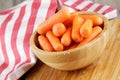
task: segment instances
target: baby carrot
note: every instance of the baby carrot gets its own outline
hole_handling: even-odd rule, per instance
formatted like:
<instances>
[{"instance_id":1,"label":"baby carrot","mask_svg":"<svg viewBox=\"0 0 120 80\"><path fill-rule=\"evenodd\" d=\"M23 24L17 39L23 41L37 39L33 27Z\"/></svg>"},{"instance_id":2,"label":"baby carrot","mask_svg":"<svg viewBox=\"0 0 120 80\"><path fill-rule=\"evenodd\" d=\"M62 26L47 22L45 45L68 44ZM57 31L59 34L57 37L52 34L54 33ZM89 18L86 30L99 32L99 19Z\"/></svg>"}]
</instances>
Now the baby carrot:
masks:
<instances>
[{"instance_id":1,"label":"baby carrot","mask_svg":"<svg viewBox=\"0 0 120 80\"><path fill-rule=\"evenodd\" d=\"M38 35L38 41L40 45L41 48L46 51L53 51L54 50L52 46L48 40L44 35L40 35L39 37Z\"/></svg>"},{"instance_id":2,"label":"baby carrot","mask_svg":"<svg viewBox=\"0 0 120 80\"><path fill-rule=\"evenodd\" d=\"M66 32L65 32L61 38L61 43L65 46L69 46L72 41L71 36L71 27L69 27Z\"/></svg>"},{"instance_id":3,"label":"baby carrot","mask_svg":"<svg viewBox=\"0 0 120 80\"><path fill-rule=\"evenodd\" d=\"M100 16L96 15L89 15L85 14L87 15L80 15L82 18L86 20L87 19L91 19L93 21L93 25L96 26L102 25L103 24L103 20Z\"/></svg>"},{"instance_id":4,"label":"baby carrot","mask_svg":"<svg viewBox=\"0 0 120 80\"><path fill-rule=\"evenodd\" d=\"M62 44L60 42L59 38L54 35L52 31L48 31L46 34L46 36L50 42L53 47L55 51L63 51L63 47L64 48Z\"/></svg>"},{"instance_id":5,"label":"baby carrot","mask_svg":"<svg viewBox=\"0 0 120 80\"><path fill-rule=\"evenodd\" d=\"M62 9L55 14L50 17L46 20L40 24L39 25L37 29L37 32L40 34L44 34L50 30L52 29L53 25L60 22L64 22L66 19L70 18L70 14L68 10L65 8Z\"/></svg>"},{"instance_id":6,"label":"baby carrot","mask_svg":"<svg viewBox=\"0 0 120 80\"><path fill-rule=\"evenodd\" d=\"M57 23L54 25L53 26L52 30L54 35L58 37L62 36L66 30L66 28L63 23Z\"/></svg>"},{"instance_id":7,"label":"baby carrot","mask_svg":"<svg viewBox=\"0 0 120 80\"><path fill-rule=\"evenodd\" d=\"M102 28L99 26L95 26L97 27L94 27L92 32L91 35L80 42L77 47L78 47L87 43L94 39L101 31L102 33Z\"/></svg>"},{"instance_id":8,"label":"baby carrot","mask_svg":"<svg viewBox=\"0 0 120 80\"><path fill-rule=\"evenodd\" d=\"M92 32L93 23L91 19L89 19L85 20L85 21L81 27L80 28L80 33L82 37L88 37Z\"/></svg>"},{"instance_id":9,"label":"baby carrot","mask_svg":"<svg viewBox=\"0 0 120 80\"><path fill-rule=\"evenodd\" d=\"M79 16L75 16L73 20L72 31L72 39L76 42L80 42L83 38L80 34L79 30L81 25L83 24L84 20L83 18Z\"/></svg>"},{"instance_id":10,"label":"baby carrot","mask_svg":"<svg viewBox=\"0 0 120 80\"><path fill-rule=\"evenodd\" d=\"M71 26L73 21L73 18L76 16L78 16L78 12L71 12L70 15L71 13L71 17L63 22L64 25L67 26Z\"/></svg>"},{"instance_id":11,"label":"baby carrot","mask_svg":"<svg viewBox=\"0 0 120 80\"><path fill-rule=\"evenodd\" d=\"M72 17L70 17L70 18L64 21L63 24L67 27L72 25Z\"/></svg>"}]
</instances>

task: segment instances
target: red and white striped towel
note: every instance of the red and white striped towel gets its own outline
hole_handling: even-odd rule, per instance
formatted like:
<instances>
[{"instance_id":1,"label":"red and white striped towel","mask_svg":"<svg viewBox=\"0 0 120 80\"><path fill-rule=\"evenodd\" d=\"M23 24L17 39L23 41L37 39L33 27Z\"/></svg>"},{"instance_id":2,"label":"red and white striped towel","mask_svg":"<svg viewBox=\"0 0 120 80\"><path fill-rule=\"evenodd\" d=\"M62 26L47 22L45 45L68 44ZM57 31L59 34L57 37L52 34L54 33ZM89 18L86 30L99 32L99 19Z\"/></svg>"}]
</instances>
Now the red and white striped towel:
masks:
<instances>
[{"instance_id":1,"label":"red and white striped towel","mask_svg":"<svg viewBox=\"0 0 120 80\"><path fill-rule=\"evenodd\" d=\"M113 18L117 16L116 9L109 6L102 5L97 3L94 3L90 1L84 0L44 0L27 0L22 3L14 7L9 9L2 12L0 12L0 80L16 80L18 79L33 66L36 62L36 58L32 52L30 48L29 42L31 35L36 29L38 24L55 13L56 9L63 7L65 7L69 9L71 11L79 10L82 11L82 10L89 11L96 11L103 14L109 19ZM94 5L96 7L91 7ZM112 15L112 17L110 16L108 15Z\"/></svg>"},{"instance_id":2,"label":"red and white striped towel","mask_svg":"<svg viewBox=\"0 0 120 80\"><path fill-rule=\"evenodd\" d=\"M68 9L72 12L73 11L86 11L97 12L102 14L108 18L109 19L115 18L117 15L117 9L108 5L98 4L100 3L95 3L89 0L84 1L86 0L59 0L59 2L62 6L59 7L63 7L70 8Z\"/></svg>"},{"instance_id":3,"label":"red and white striped towel","mask_svg":"<svg viewBox=\"0 0 120 80\"><path fill-rule=\"evenodd\" d=\"M57 1L55 0L28 0L15 7L2 12L0 12L0 80L16 80L19 78L35 64L36 60L35 56L33 55L29 45L29 40L31 35L34 31L39 23L44 20L48 17L55 13L57 6Z\"/></svg>"}]
</instances>

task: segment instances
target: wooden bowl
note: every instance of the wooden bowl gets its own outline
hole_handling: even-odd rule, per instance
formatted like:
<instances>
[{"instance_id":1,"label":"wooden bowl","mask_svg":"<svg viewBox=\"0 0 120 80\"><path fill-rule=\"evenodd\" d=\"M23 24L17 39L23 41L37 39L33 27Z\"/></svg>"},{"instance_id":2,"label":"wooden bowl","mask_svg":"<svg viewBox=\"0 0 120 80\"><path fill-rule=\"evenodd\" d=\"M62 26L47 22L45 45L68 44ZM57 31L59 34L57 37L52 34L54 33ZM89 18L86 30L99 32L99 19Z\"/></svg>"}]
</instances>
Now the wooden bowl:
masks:
<instances>
[{"instance_id":1,"label":"wooden bowl","mask_svg":"<svg viewBox=\"0 0 120 80\"><path fill-rule=\"evenodd\" d=\"M80 15L84 14L97 15L103 18L104 22L104 27L102 33L99 34L98 37L90 42L89 43L77 48L65 51L57 52L51 52L45 51L39 48L39 44L37 40L38 40L37 38L39 34L36 32L34 32L32 36L31 35L30 44L31 48L36 56L44 63L49 66L56 69L63 70L73 70L80 69L89 65L95 61L102 53L105 47L108 40L108 34L109 34L107 30L108 28L108 21L103 15L93 12L79 12Z\"/></svg>"}]
</instances>

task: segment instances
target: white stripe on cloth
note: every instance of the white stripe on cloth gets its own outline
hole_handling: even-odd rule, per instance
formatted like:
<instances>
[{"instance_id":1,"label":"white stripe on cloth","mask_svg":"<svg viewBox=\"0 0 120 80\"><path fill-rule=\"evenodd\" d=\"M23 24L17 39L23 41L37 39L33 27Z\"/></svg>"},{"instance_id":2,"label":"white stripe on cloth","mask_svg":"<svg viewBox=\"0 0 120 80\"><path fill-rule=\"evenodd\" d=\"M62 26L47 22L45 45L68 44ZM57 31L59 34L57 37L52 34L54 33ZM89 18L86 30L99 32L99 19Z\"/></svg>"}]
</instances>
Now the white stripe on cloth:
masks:
<instances>
[{"instance_id":1,"label":"white stripe on cloth","mask_svg":"<svg viewBox=\"0 0 120 80\"><path fill-rule=\"evenodd\" d=\"M67 1L64 2L63 2L60 0L58 0L59 4L58 10L60 10L62 8L66 8L70 11L68 12L76 12L74 11L76 10L71 7L65 4L67 4L68 4L70 1L70 0L68 0L68 1L68 3L67 2ZM71 6L73 4L72 2ZM72 1L74 0L71 0ZM76 0L76 1L77 1L78 0Z\"/></svg>"},{"instance_id":2,"label":"white stripe on cloth","mask_svg":"<svg viewBox=\"0 0 120 80\"><path fill-rule=\"evenodd\" d=\"M86 1L82 2L79 6L79 3L76 7L76 8L81 10L82 9L88 5L88 4L93 2L90 1Z\"/></svg>"},{"instance_id":3,"label":"white stripe on cloth","mask_svg":"<svg viewBox=\"0 0 120 80\"><path fill-rule=\"evenodd\" d=\"M98 11L98 13L102 13L111 6L106 6L108 5L104 6Z\"/></svg>"},{"instance_id":4,"label":"white stripe on cloth","mask_svg":"<svg viewBox=\"0 0 120 80\"><path fill-rule=\"evenodd\" d=\"M4 62L5 60L3 54L2 53L1 42L0 45L0 67Z\"/></svg>"},{"instance_id":5,"label":"white stripe on cloth","mask_svg":"<svg viewBox=\"0 0 120 80\"><path fill-rule=\"evenodd\" d=\"M68 0L63 3L69 6L73 5L74 3L78 1L79 0Z\"/></svg>"},{"instance_id":6,"label":"white stripe on cloth","mask_svg":"<svg viewBox=\"0 0 120 80\"><path fill-rule=\"evenodd\" d=\"M89 8L88 9L87 11L93 11L101 4L95 3Z\"/></svg>"},{"instance_id":7,"label":"white stripe on cloth","mask_svg":"<svg viewBox=\"0 0 120 80\"><path fill-rule=\"evenodd\" d=\"M116 17L117 15L117 10L115 8L114 10L109 12L109 13L104 14L108 19L112 19ZM113 15L112 16L112 14L113 14Z\"/></svg>"},{"instance_id":8,"label":"white stripe on cloth","mask_svg":"<svg viewBox=\"0 0 120 80\"><path fill-rule=\"evenodd\" d=\"M7 18L8 14L7 15L3 15L1 16L0 14L0 29L2 26L1 25L5 20Z\"/></svg>"}]
</instances>

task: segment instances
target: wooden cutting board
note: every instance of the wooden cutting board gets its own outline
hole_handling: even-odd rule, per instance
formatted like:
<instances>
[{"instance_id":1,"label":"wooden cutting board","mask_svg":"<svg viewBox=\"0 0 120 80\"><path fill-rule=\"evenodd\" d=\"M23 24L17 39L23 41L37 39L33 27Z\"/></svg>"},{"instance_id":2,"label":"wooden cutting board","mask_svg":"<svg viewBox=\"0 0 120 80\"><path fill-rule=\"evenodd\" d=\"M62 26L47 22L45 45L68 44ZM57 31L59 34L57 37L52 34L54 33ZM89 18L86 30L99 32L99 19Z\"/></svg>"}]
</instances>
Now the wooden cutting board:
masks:
<instances>
[{"instance_id":1,"label":"wooden cutting board","mask_svg":"<svg viewBox=\"0 0 120 80\"><path fill-rule=\"evenodd\" d=\"M113 20L109 22L110 24L109 29L111 36L109 37L111 37L108 42L103 53L100 58L95 61L94 63L87 67L79 70L73 71L65 71L57 70L47 66L48 65L43 64L39 59L37 63L31 70L29 70L25 75L25 80L120 80L120 20Z\"/></svg>"}]
</instances>

